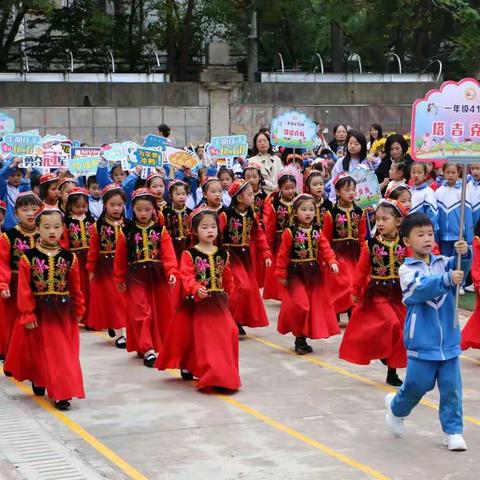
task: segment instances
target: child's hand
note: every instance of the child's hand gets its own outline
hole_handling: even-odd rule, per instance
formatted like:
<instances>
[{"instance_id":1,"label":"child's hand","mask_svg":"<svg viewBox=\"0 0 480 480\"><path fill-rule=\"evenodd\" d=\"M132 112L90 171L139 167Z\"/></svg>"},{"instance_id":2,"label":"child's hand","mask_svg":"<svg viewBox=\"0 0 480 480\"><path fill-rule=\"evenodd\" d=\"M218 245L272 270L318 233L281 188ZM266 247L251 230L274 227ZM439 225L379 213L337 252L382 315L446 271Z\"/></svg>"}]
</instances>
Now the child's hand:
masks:
<instances>
[{"instance_id":1,"label":"child's hand","mask_svg":"<svg viewBox=\"0 0 480 480\"><path fill-rule=\"evenodd\" d=\"M176 276L172 274L171 274L168 279L169 284L171 288L174 288L176 284Z\"/></svg>"},{"instance_id":2,"label":"child's hand","mask_svg":"<svg viewBox=\"0 0 480 480\"><path fill-rule=\"evenodd\" d=\"M284 286L288 286L288 282L287 279L283 278L279 278L278 280L280 283L281 284Z\"/></svg>"},{"instance_id":3,"label":"child's hand","mask_svg":"<svg viewBox=\"0 0 480 480\"><path fill-rule=\"evenodd\" d=\"M25 177L26 179L30 179L32 171L32 167L28 167L26 170Z\"/></svg>"},{"instance_id":4,"label":"child's hand","mask_svg":"<svg viewBox=\"0 0 480 480\"><path fill-rule=\"evenodd\" d=\"M1 298L6 299L10 298L11 296L10 290L6 289L8 290L4 290L0 292L0 294Z\"/></svg>"},{"instance_id":5,"label":"child's hand","mask_svg":"<svg viewBox=\"0 0 480 480\"><path fill-rule=\"evenodd\" d=\"M340 273L339 272L339 268L337 264L332 264L330 267L331 271L336 274Z\"/></svg>"},{"instance_id":6,"label":"child's hand","mask_svg":"<svg viewBox=\"0 0 480 480\"><path fill-rule=\"evenodd\" d=\"M351 299L352 299L352 303L355 304L357 304L359 299L359 297L355 295L352 294Z\"/></svg>"},{"instance_id":7,"label":"child's hand","mask_svg":"<svg viewBox=\"0 0 480 480\"><path fill-rule=\"evenodd\" d=\"M268 269L269 268L272 266L272 260L270 258L266 258L268 259L265 259L265 265Z\"/></svg>"},{"instance_id":8,"label":"child's hand","mask_svg":"<svg viewBox=\"0 0 480 480\"><path fill-rule=\"evenodd\" d=\"M134 172L139 176L141 175L143 168L142 166L138 165L134 168Z\"/></svg>"},{"instance_id":9,"label":"child's hand","mask_svg":"<svg viewBox=\"0 0 480 480\"><path fill-rule=\"evenodd\" d=\"M124 293L126 290L126 286L125 282L122 282L118 284L117 287L120 292L120 293Z\"/></svg>"},{"instance_id":10,"label":"child's hand","mask_svg":"<svg viewBox=\"0 0 480 480\"><path fill-rule=\"evenodd\" d=\"M455 285L459 285L463 282L464 276L464 272L461 270L454 270L451 275L452 281Z\"/></svg>"},{"instance_id":11,"label":"child's hand","mask_svg":"<svg viewBox=\"0 0 480 480\"><path fill-rule=\"evenodd\" d=\"M208 297L208 292L206 288L206 287L203 286L198 290L197 295L200 299L204 299Z\"/></svg>"},{"instance_id":12,"label":"child's hand","mask_svg":"<svg viewBox=\"0 0 480 480\"><path fill-rule=\"evenodd\" d=\"M90 282L91 281L93 280L95 276L94 272L89 272L88 277Z\"/></svg>"},{"instance_id":13,"label":"child's hand","mask_svg":"<svg viewBox=\"0 0 480 480\"><path fill-rule=\"evenodd\" d=\"M457 254L466 255L468 252L468 243L463 240L455 242L455 249Z\"/></svg>"},{"instance_id":14,"label":"child's hand","mask_svg":"<svg viewBox=\"0 0 480 480\"><path fill-rule=\"evenodd\" d=\"M19 157L14 157L14 160L13 158L12 163L10 168L12 168L13 169L18 167L21 162L21 158Z\"/></svg>"},{"instance_id":15,"label":"child's hand","mask_svg":"<svg viewBox=\"0 0 480 480\"><path fill-rule=\"evenodd\" d=\"M81 323L82 319L82 316L78 316L74 319L78 322L76 323Z\"/></svg>"},{"instance_id":16,"label":"child's hand","mask_svg":"<svg viewBox=\"0 0 480 480\"><path fill-rule=\"evenodd\" d=\"M28 330L32 330L38 327L38 325L36 321L32 322L28 322L25 324L25 328Z\"/></svg>"}]
</instances>

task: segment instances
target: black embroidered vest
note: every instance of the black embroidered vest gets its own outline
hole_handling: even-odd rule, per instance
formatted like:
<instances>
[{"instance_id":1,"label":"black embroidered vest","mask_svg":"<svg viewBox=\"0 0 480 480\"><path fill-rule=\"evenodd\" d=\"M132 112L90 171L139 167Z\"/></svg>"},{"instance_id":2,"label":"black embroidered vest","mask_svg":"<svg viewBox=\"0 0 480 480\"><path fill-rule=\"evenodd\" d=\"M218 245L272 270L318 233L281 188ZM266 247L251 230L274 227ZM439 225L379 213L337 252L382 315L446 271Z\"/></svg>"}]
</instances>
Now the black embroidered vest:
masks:
<instances>
[{"instance_id":1,"label":"black embroidered vest","mask_svg":"<svg viewBox=\"0 0 480 480\"><path fill-rule=\"evenodd\" d=\"M18 273L19 263L21 258L26 252L35 247L36 244L39 237L37 232L27 233L18 225L6 231L3 235L7 240L11 250L10 259L10 268L13 273Z\"/></svg>"},{"instance_id":2,"label":"black embroidered vest","mask_svg":"<svg viewBox=\"0 0 480 480\"><path fill-rule=\"evenodd\" d=\"M197 248L193 247L194 248L187 249L192 257L196 281L206 288L208 292L217 292L224 293L223 284L223 274L229 259L229 255L227 251L220 248L213 254L207 254L201 251Z\"/></svg>"}]
</instances>

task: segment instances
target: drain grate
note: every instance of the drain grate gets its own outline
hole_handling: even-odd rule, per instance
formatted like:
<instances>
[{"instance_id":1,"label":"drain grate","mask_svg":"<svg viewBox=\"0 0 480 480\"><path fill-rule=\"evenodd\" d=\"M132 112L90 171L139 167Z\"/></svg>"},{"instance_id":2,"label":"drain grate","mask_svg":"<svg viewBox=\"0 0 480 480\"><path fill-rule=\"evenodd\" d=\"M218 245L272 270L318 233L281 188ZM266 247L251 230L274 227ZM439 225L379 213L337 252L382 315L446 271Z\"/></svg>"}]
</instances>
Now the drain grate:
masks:
<instances>
[{"instance_id":1,"label":"drain grate","mask_svg":"<svg viewBox=\"0 0 480 480\"><path fill-rule=\"evenodd\" d=\"M0 455L13 465L19 474L28 480L99 480L103 477L83 461L46 430L32 417L24 412L9 398L0 389Z\"/></svg>"}]
</instances>

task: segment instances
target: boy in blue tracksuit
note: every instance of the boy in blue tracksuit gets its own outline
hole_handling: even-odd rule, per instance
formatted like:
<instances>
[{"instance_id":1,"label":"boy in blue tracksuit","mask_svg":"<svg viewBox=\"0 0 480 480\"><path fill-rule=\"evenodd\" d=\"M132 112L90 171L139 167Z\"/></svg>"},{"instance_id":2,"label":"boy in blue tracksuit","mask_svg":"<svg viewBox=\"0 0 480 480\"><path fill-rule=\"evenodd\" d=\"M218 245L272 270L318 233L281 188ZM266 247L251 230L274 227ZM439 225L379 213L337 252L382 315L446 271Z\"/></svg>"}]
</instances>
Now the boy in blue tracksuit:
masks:
<instances>
[{"instance_id":1,"label":"boy in blue tracksuit","mask_svg":"<svg viewBox=\"0 0 480 480\"><path fill-rule=\"evenodd\" d=\"M407 314L404 330L404 340L407 351L408 360L406 377L403 385L396 394L391 393L386 396L386 425L396 436L402 436L404 420L427 392L433 389L437 382L440 395L439 413L441 425L445 435L443 443L450 450L466 450L467 446L463 438L462 388L459 356L461 352L460 343L460 327L455 315L455 287L461 284L470 267L471 259L470 249L465 241L457 241L454 248L462 257L462 270L456 270L456 257L435 256L431 253L434 246L434 229L431 220L423 214L419 213L408 216L402 226L402 235L406 246L412 248L413 256L406 258L399 271L404 303L407 307Z\"/></svg>"}]
</instances>

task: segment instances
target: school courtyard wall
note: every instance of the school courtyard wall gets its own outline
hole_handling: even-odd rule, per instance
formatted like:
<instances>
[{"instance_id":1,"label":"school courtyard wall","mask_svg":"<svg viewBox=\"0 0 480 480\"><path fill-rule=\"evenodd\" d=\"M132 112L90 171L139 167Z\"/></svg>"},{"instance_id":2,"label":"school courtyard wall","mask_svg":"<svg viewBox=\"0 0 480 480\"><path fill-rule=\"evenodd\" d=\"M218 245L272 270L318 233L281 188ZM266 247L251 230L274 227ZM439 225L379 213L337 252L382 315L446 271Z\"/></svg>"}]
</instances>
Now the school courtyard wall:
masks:
<instances>
[{"instance_id":1,"label":"school courtyard wall","mask_svg":"<svg viewBox=\"0 0 480 480\"><path fill-rule=\"evenodd\" d=\"M238 83L106 83L0 82L0 110L14 117L19 130L39 128L42 133L64 133L73 139L96 145L129 139L139 142L146 134L154 132L160 123L166 123L171 127L173 136L178 145L203 143L213 135L244 134L250 139L260 126L270 126L271 118L277 114L293 108L302 110L331 132L334 125L341 122L366 131L372 122L381 123L386 132L394 131L404 133L410 129L411 103L437 85L430 83Z\"/></svg>"}]
</instances>

